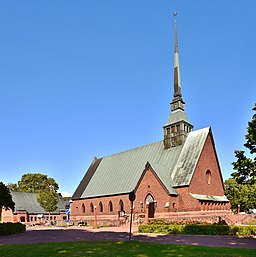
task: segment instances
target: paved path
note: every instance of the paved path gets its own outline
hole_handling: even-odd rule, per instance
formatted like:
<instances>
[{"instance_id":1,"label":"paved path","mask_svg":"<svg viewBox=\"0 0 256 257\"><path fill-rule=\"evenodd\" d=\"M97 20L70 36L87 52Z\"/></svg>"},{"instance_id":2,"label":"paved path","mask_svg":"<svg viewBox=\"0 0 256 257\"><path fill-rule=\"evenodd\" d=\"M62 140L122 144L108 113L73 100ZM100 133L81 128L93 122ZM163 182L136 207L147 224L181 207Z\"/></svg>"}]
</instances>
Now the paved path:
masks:
<instances>
[{"instance_id":1,"label":"paved path","mask_svg":"<svg viewBox=\"0 0 256 257\"><path fill-rule=\"evenodd\" d=\"M128 227L94 229L85 227L55 228L30 228L23 234L7 236L0 236L0 244L23 244L43 242L57 242L80 241L102 240L125 241L129 238ZM217 236L202 236L180 235L143 234L136 233L136 226L133 230L132 239L145 242L150 242L170 244L196 245L205 246L217 246L221 247L244 248L256 248L256 237Z\"/></svg>"}]
</instances>

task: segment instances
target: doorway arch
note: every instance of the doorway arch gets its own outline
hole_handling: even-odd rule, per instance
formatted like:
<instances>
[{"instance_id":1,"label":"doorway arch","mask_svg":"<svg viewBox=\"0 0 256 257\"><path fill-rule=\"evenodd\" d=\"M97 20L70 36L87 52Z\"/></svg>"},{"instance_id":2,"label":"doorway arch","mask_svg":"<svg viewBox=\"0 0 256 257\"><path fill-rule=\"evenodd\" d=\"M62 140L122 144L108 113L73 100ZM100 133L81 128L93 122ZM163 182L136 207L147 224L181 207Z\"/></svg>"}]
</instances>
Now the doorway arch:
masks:
<instances>
[{"instance_id":1,"label":"doorway arch","mask_svg":"<svg viewBox=\"0 0 256 257\"><path fill-rule=\"evenodd\" d=\"M147 211L148 218L154 218L155 208L155 201L152 195L150 194L148 194L146 198L146 205L148 210Z\"/></svg>"}]
</instances>

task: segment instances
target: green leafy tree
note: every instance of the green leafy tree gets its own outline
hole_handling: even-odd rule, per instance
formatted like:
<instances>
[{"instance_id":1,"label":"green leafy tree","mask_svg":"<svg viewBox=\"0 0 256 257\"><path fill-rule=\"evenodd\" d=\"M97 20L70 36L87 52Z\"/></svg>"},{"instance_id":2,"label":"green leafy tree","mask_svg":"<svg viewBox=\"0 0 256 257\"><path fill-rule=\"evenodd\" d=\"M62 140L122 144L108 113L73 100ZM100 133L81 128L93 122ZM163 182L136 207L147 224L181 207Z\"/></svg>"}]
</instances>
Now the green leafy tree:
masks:
<instances>
[{"instance_id":1,"label":"green leafy tree","mask_svg":"<svg viewBox=\"0 0 256 257\"><path fill-rule=\"evenodd\" d=\"M254 113L251 121L248 122L247 133L245 136L246 142L244 145L249 151L250 157L246 157L245 151L240 150L236 150L235 153L236 161L232 163L233 167L235 171L231 175L232 178L226 181L225 182L225 192L231 204L231 208L235 209L239 203L242 211L246 211L250 208L256 208L256 155L255 157L256 149L256 113ZM256 112L256 104L254 104L253 111Z\"/></svg>"},{"instance_id":2,"label":"green leafy tree","mask_svg":"<svg viewBox=\"0 0 256 257\"><path fill-rule=\"evenodd\" d=\"M18 191L18 185L15 183L10 183L8 184L7 185L7 186L9 190L9 191L16 192Z\"/></svg>"},{"instance_id":3,"label":"green leafy tree","mask_svg":"<svg viewBox=\"0 0 256 257\"><path fill-rule=\"evenodd\" d=\"M234 170L236 170L237 171L231 174L234 179L240 184L254 184L256 181L256 176L255 172L256 168L255 157L254 160L250 158L245 156L245 151L241 151L237 150L235 152L235 156L237 159L237 161L232 163L233 165Z\"/></svg>"},{"instance_id":4,"label":"green leafy tree","mask_svg":"<svg viewBox=\"0 0 256 257\"><path fill-rule=\"evenodd\" d=\"M252 120L248 122L247 133L245 136L246 140L245 147L249 149L251 154L255 154L256 152L256 113L255 113L252 118ZM256 112L256 102L252 110ZM254 160L255 162L255 158L256 158L255 156Z\"/></svg>"},{"instance_id":5,"label":"green leafy tree","mask_svg":"<svg viewBox=\"0 0 256 257\"><path fill-rule=\"evenodd\" d=\"M9 190L6 185L1 182L0 183L0 219L1 221L2 213L2 209L5 208L5 210L11 209L14 210L15 203L13 202L12 197Z\"/></svg>"},{"instance_id":6,"label":"green leafy tree","mask_svg":"<svg viewBox=\"0 0 256 257\"><path fill-rule=\"evenodd\" d=\"M252 185L256 183L256 157L255 155L253 159L253 156L256 152L256 113L252 116L252 120L248 122L247 133L245 136L246 142L244 145L250 152L252 156L252 158L245 155L245 151L240 151L236 150L235 155L237 159L237 161L233 162L233 168L237 171L231 174L234 179L240 184L250 184ZM251 110L256 111L256 104L255 104L253 109Z\"/></svg>"},{"instance_id":7,"label":"green leafy tree","mask_svg":"<svg viewBox=\"0 0 256 257\"><path fill-rule=\"evenodd\" d=\"M224 182L225 190L225 194L230 201L232 211L236 213L238 205L240 205L240 210L242 211L246 211L251 208L255 208L256 198L256 185L244 184L239 184L234 178L230 178Z\"/></svg>"},{"instance_id":8,"label":"green leafy tree","mask_svg":"<svg viewBox=\"0 0 256 257\"><path fill-rule=\"evenodd\" d=\"M23 192L29 192L38 193L41 191L53 191L58 192L56 191L60 188L59 187L57 183L53 178L49 178L47 175L38 173L28 173L23 175L20 181L18 181L18 191Z\"/></svg>"},{"instance_id":9,"label":"green leafy tree","mask_svg":"<svg viewBox=\"0 0 256 257\"><path fill-rule=\"evenodd\" d=\"M58 195L54 190L46 191L41 190L38 195L37 198L37 200L41 206L45 211L49 213L49 215L50 217L50 213L51 213L57 210L58 208L57 203L58 205Z\"/></svg>"},{"instance_id":10,"label":"green leafy tree","mask_svg":"<svg viewBox=\"0 0 256 257\"><path fill-rule=\"evenodd\" d=\"M229 200L230 202L231 210L235 212L237 209L237 205L241 203L238 203L239 193L239 187L235 179L229 178L224 182L225 194Z\"/></svg>"}]
</instances>

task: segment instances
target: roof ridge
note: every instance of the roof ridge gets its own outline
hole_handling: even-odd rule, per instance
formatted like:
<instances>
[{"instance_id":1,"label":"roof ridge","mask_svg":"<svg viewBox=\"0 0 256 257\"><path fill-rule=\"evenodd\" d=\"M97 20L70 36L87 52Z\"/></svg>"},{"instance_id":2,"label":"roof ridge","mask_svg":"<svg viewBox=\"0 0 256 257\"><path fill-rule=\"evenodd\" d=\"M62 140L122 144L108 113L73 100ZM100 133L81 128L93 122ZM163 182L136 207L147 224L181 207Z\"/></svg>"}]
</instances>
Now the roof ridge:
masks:
<instances>
[{"instance_id":1,"label":"roof ridge","mask_svg":"<svg viewBox=\"0 0 256 257\"><path fill-rule=\"evenodd\" d=\"M163 144L163 140L159 140L161 141L157 141L150 143L140 146L139 146L118 152L117 152L113 154L103 156L99 157L96 158L98 159L103 158L110 157L121 154L131 151L132 151L146 147L150 146L154 144L160 143L162 142ZM208 129L211 127L209 126L195 130L192 131L187 134L198 132L201 130ZM169 150L169 149L165 149L168 150ZM173 148L169 148L171 149Z\"/></svg>"},{"instance_id":2,"label":"roof ridge","mask_svg":"<svg viewBox=\"0 0 256 257\"><path fill-rule=\"evenodd\" d=\"M136 147L126 150L112 154L101 157L100 157L97 159L101 158L105 158L110 157L121 154L137 150L142 148L152 146L150 145L158 144L163 142L163 140L159 140L161 141L157 141L152 143L148 143L148 144Z\"/></svg>"},{"instance_id":3,"label":"roof ridge","mask_svg":"<svg viewBox=\"0 0 256 257\"><path fill-rule=\"evenodd\" d=\"M9 193L15 193L22 194L20 193L25 194L39 194L36 192L24 192L20 191L22 192L18 191L12 191Z\"/></svg>"}]
</instances>

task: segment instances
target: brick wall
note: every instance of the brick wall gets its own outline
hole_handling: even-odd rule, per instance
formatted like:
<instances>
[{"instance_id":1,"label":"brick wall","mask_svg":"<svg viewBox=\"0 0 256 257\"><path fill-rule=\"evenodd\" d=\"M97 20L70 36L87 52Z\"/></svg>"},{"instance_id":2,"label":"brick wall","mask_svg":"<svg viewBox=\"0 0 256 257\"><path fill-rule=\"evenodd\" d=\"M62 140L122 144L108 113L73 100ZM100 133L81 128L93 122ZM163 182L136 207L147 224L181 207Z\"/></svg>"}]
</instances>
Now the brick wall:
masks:
<instances>
[{"instance_id":1,"label":"brick wall","mask_svg":"<svg viewBox=\"0 0 256 257\"><path fill-rule=\"evenodd\" d=\"M129 213L131 208L130 203L128 196L128 194L123 194L125 195L108 196L95 198L85 199L74 200L71 204L71 219L74 220L78 220L93 219L94 217L94 211L96 210L97 215L97 216L101 215L103 219L104 215L108 215L110 219L117 219L118 217L118 212L121 210L120 201L122 201L124 210L125 213ZM113 209L111 212L110 209L110 202L112 202ZM102 205L102 212L100 209L100 202ZM96 206L96 209L94 207Z\"/></svg>"},{"instance_id":2,"label":"brick wall","mask_svg":"<svg viewBox=\"0 0 256 257\"><path fill-rule=\"evenodd\" d=\"M191 193L198 194L223 196L224 192L223 183L212 136L210 132L207 138L190 184L190 186L177 188L176 189L178 196L170 196L169 194L153 170L150 165L145 169L136 189L136 199L134 202L134 213L137 214L143 213L147 214L146 197L150 194L155 201L155 218L158 218L172 216L172 213L192 211L202 213L212 211L218 212L229 211L229 203L200 202L189 194ZM109 196L87 199L74 200L71 206L71 219L75 221L80 220L84 220L93 221L94 217L94 206L96 206L96 212L99 220L114 220L118 219L118 213L120 210L120 200L124 201L123 202L125 214L130 214L130 202L128 198L128 194L123 195ZM206 171L210 171L210 178L206 176ZM113 209L111 212L109 202L112 202Z\"/></svg>"},{"instance_id":3,"label":"brick wall","mask_svg":"<svg viewBox=\"0 0 256 257\"><path fill-rule=\"evenodd\" d=\"M218 161L214 146L214 142L211 134L209 134L207 138L197 165L189 187L175 188L179 195L178 198L178 211L196 211L203 210L201 211L216 210L229 210L230 208L229 203L215 203L209 202L201 203L196 199L191 196L190 193L197 194L207 195L224 196L224 190L220 168L218 164ZM210 180L207 181L206 171L210 171Z\"/></svg>"},{"instance_id":4,"label":"brick wall","mask_svg":"<svg viewBox=\"0 0 256 257\"><path fill-rule=\"evenodd\" d=\"M213 139L210 133L207 138L204 146L193 177L190 185L190 189L192 193L208 195L216 195L220 196L224 195L224 190L222 178L220 168L218 164L218 160L216 154ZM211 172L211 178L209 183L207 183L206 178L206 174L207 170Z\"/></svg>"},{"instance_id":5,"label":"brick wall","mask_svg":"<svg viewBox=\"0 0 256 257\"><path fill-rule=\"evenodd\" d=\"M174 202L174 207L175 209L176 200L177 196L170 196L168 192L163 185L151 167L148 167L144 172L144 173L140 181L136 190L135 212L142 213L146 212L145 207L146 209L146 197L150 194L156 202L155 212L156 214L158 213L167 212L173 209L173 204ZM143 205L143 208L140 208L141 205Z\"/></svg>"},{"instance_id":6,"label":"brick wall","mask_svg":"<svg viewBox=\"0 0 256 257\"><path fill-rule=\"evenodd\" d=\"M2 208L2 222L14 222L14 219L13 214L11 210L5 210L5 208Z\"/></svg>"},{"instance_id":7,"label":"brick wall","mask_svg":"<svg viewBox=\"0 0 256 257\"><path fill-rule=\"evenodd\" d=\"M92 224L95 217L92 211L92 207L96 205L97 221L102 222L113 222L117 219L120 224L126 222L123 218L119 218L118 213L120 210L120 200L122 200L124 204L124 212L128 215L127 220L129 217L131 205L128 194L123 194L125 195L109 196L87 199L74 200L71 205L71 218L74 223L80 220L86 221L87 223ZM170 196L151 167L148 167L144 172L140 181L139 182L135 191L136 195L136 198L133 204L134 208L133 210L134 216L137 220L139 214L143 214L147 215L148 209L147 211L146 200L147 196L150 194L155 201L155 218L161 217L161 213L167 213L171 211L176 211L177 196ZM110 200L113 206L113 210L111 213L109 206ZM100 210L100 202L103 208L102 213Z\"/></svg>"},{"instance_id":8,"label":"brick wall","mask_svg":"<svg viewBox=\"0 0 256 257\"><path fill-rule=\"evenodd\" d=\"M28 224L34 224L41 223L46 218L40 219L37 216L37 214L31 214L24 210L22 211L18 211L18 212L14 214L11 210L7 210L3 209L2 212L2 222L20 222ZM61 212L58 214L51 214L50 217L52 221L57 221L55 222L66 220L67 216L65 212ZM49 215L45 213L44 217Z\"/></svg>"}]
</instances>

